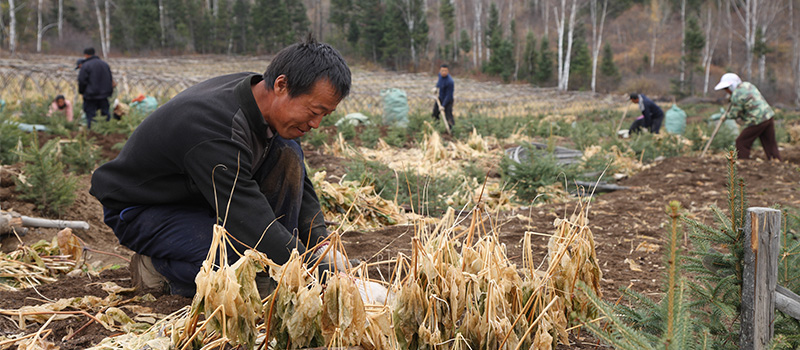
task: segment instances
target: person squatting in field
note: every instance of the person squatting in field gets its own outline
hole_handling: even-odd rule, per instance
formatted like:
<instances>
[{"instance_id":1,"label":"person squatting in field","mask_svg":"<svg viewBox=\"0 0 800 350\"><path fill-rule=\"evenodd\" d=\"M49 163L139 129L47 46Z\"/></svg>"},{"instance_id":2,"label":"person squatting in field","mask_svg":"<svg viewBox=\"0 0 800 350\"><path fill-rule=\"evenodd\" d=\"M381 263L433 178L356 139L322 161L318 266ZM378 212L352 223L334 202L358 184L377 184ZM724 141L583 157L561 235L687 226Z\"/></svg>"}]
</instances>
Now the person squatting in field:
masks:
<instances>
[{"instance_id":1,"label":"person squatting in field","mask_svg":"<svg viewBox=\"0 0 800 350\"><path fill-rule=\"evenodd\" d=\"M350 265L343 255L331 248L324 257L325 245L317 246L328 234L318 198L306 172L303 153L298 138L319 127L322 118L332 113L351 89L351 71L340 53L329 45L316 42L310 35L305 41L286 47L277 54L263 74L239 73L216 77L186 89L147 117L131 136L117 158L99 167L92 177L91 193L103 204L105 223L112 228L120 243L136 252L130 262L134 283L144 288L160 288L166 282L173 294L193 296L196 288L194 279L207 255L211 242L213 224L221 223L238 241L229 247L228 256L235 256L234 248L243 253L245 245L258 249L279 265L287 262L294 248L301 254L316 246L314 253L305 255L308 263L322 259L322 264L345 271ZM256 280L260 291L269 278L261 273Z\"/></svg>"},{"instance_id":2,"label":"person squatting in field","mask_svg":"<svg viewBox=\"0 0 800 350\"><path fill-rule=\"evenodd\" d=\"M641 128L645 128L651 133L658 134L664 118L664 111L645 95L637 93L630 93L630 101L636 105L637 103L642 114L642 117L638 118L634 121L629 129L629 134L638 133Z\"/></svg>"},{"instance_id":3,"label":"person squatting in field","mask_svg":"<svg viewBox=\"0 0 800 350\"><path fill-rule=\"evenodd\" d=\"M735 120L740 118L746 126L736 139L735 144L739 159L748 159L754 142L756 138L760 140L765 152L767 159L774 159L781 160L778 146L775 135L774 122L774 111L754 84L743 82L739 76L733 73L726 73L721 78L720 82L715 86L715 90L726 90L730 95L730 108L727 118Z\"/></svg>"},{"instance_id":4,"label":"person squatting in field","mask_svg":"<svg viewBox=\"0 0 800 350\"><path fill-rule=\"evenodd\" d=\"M72 104L69 100L65 99L64 95L57 95L50 105L47 115L47 117L51 117L55 115L63 115L67 122L72 122L74 117L73 108Z\"/></svg>"}]
</instances>

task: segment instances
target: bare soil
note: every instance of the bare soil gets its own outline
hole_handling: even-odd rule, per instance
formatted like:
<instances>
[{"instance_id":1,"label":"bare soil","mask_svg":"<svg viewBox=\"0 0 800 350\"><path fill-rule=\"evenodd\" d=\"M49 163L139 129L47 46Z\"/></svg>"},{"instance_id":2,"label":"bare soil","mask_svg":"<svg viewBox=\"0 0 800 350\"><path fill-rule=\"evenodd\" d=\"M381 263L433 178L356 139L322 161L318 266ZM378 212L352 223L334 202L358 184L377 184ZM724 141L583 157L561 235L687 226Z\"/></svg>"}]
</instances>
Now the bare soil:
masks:
<instances>
[{"instance_id":1,"label":"bare soil","mask_svg":"<svg viewBox=\"0 0 800 350\"><path fill-rule=\"evenodd\" d=\"M657 297L662 283L664 235L668 228L665 207L671 199L679 201L686 211L707 224L714 224L709 207L715 205L727 212L727 162L720 154L702 159L697 157L680 157L665 159L649 169L617 183L630 189L598 195L593 199L589 212L590 226L595 237L597 253L603 272L602 288L606 299L616 301L622 287ZM789 147L782 150L783 162L770 162L759 159L738 162L739 175L745 179L750 206L800 206L800 167L800 147ZM112 281L124 287L131 284L126 261L120 257L89 252L88 263L100 267L116 264L121 268L102 272L99 277L64 277L55 283L17 292L0 292L0 309L13 310L25 305L35 305L45 298L54 299L91 295L106 296L105 292L90 282ZM521 265L521 243L526 232L552 233L554 219L567 216L575 210L575 203L532 207L497 214L493 226L506 246L511 260ZM414 230L413 226L393 226L375 230L346 232L343 237L348 256L369 262L387 261L401 254L409 254ZM91 229L76 233L90 248L128 258L133 252L119 245L114 233L102 222L102 206L89 194L90 176L79 176L80 187L76 203L59 219L88 221ZM83 317L51 322L54 335L50 339L63 349L81 349L98 342L111 333L93 323L69 341L61 341L64 336L86 324L88 319ZM16 167L3 167L0 173L0 208L31 216L42 216L31 203L18 200L13 179ZM344 159L327 156L317 150L306 153L310 168L327 170L330 175L345 175ZM154 302L140 304L164 315L190 303L191 299L150 292L158 299ZM31 229L21 240L28 244L44 239L50 240L56 235L56 229ZM18 329L15 322L3 317L0 321L0 335L36 332L39 326L30 324L24 332ZM93 135L110 155L115 155L109 148L125 137ZM535 253L541 262L546 253L547 237L536 235L534 241L538 248ZM19 243L15 237L4 237L0 242L4 251L14 250ZM375 278L389 278L389 266L369 272ZM643 242L655 244L657 248L653 251L635 250ZM570 348L595 349L591 337L588 343ZM755 157L763 157L763 152L755 151ZM640 266L637 271L630 262Z\"/></svg>"}]
</instances>

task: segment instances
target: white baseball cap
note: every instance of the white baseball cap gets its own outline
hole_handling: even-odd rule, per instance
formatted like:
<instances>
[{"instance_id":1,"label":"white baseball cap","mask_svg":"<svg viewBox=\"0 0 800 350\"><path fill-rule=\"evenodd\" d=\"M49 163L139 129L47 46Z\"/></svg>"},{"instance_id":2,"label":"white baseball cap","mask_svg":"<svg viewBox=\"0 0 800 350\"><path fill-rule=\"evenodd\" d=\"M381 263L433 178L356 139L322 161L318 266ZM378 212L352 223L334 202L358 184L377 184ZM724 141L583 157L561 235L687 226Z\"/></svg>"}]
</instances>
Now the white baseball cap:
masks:
<instances>
[{"instance_id":1,"label":"white baseball cap","mask_svg":"<svg viewBox=\"0 0 800 350\"><path fill-rule=\"evenodd\" d=\"M725 73L721 78L719 83L715 86L715 90L721 90L729 87L734 90L742 81L740 77L736 74L732 73Z\"/></svg>"}]
</instances>

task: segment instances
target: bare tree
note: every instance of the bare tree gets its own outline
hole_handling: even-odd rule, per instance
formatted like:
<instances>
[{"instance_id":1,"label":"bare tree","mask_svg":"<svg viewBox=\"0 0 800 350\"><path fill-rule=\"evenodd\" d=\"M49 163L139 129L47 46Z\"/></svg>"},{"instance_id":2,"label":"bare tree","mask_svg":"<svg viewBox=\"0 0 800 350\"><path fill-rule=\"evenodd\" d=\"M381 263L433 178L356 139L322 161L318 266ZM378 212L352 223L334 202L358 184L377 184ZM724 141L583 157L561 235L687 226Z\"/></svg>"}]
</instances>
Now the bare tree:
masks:
<instances>
[{"instance_id":1,"label":"bare tree","mask_svg":"<svg viewBox=\"0 0 800 350\"><path fill-rule=\"evenodd\" d=\"M474 0L474 15L475 19L473 22L473 66L478 67L479 62L482 62L482 53L483 49L482 42L482 36L483 36L481 19L483 0Z\"/></svg>"},{"instance_id":2,"label":"bare tree","mask_svg":"<svg viewBox=\"0 0 800 350\"><path fill-rule=\"evenodd\" d=\"M705 45L703 52L702 64L704 68L704 80L703 95L707 95L708 92L711 64L716 46L719 38L719 26L716 22L721 21L720 11L722 11L721 0L716 0L716 4L708 2L706 6L707 14L705 24ZM714 11L718 14L713 15Z\"/></svg>"},{"instance_id":3,"label":"bare tree","mask_svg":"<svg viewBox=\"0 0 800 350\"><path fill-rule=\"evenodd\" d=\"M64 0L58 0L58 19L57 23L58 27L58 33L59 39L60 41L63 37L63 4Z\"/></svg>"},{"instance_id":4,"label":"bare tree","mask_svg":"<svg viewBox=\"0 0 800 350\"><path fill-rule=\"evenodd\" d=\"M651 25L650 29L651 33L650 67L651 71L652 71L654 67L657 47L657 42L661 33L661 29L665 24L670 14L670 10L667 1L663 0L651 0L651 12L650 19Z\"/></svg>"},{"instance_id":5,"label":"bare tree","mask_svg":"<svg viewBox=\"0 0 800 350\"><path fill-rule=\"evenodd\" d=\"M761 40L760 44L766 46L766 42L772 37L769 27L774 21L777 16L785 7L783 3L779 1L767 1L762 4L762 9L760 12L762 16L760 22L761 38L755 38ZM758 58L759 76L759 84L761 84L765 81L766 63L766 52L761 51Z\"/></svg>"},{"instance_id":6,"label":"bare tree","mask_svg":"<svg viewBox=\"0 0 800 350\"><path fill-rule=\"evenodd\" d=\"M590 5L590 12L592 24L592 40L593 44L592 61L592 75L591 86L592 92L596 92L596 87L597 65L600 49L602 45L602 39L605 19L606 17L608 0L604 0L602 12L599 27L597 25L597 0L591 0Z\"/></svg>"},{"instance_id":7,"label":"bare tree","mask_svg":"<svg viewBox=\"0 0 800 350\"><path fill-rule=\"evenodd\" d=\"M159 19L161 45L163 49L166 45L166 27L165 10L163 2L163 0L158 0ZM64 0L59 0L62 1Z\"/></svg>"},{"instance_id":8,"label":"bare tree","mask_svg":"<svg viewBox=\"0 0 800 350\"><path fill-rule=\"evenodd\" d=\"M11 54L14 54L16 50L16 11L17 11L14 0L8 0L9 8L9 50Z\"/></svg>"},{"instance_id":9,"label":"bare tree","mask_svg":"<svg viewBox=\"0 0 800 350\"><path fill-rule=\"evenodd\" d=\"M100 46L102 50L104 59L108 50L106 47L106 35L105 24L103 21L103 14L100 10L100 0L94 0L94 10L97 15L97 25L100 29Z\"/></svg>"},{"instance_id":10,"label":"bare tree","mask_svg":"<svg viewBox=\"0 0 800 350\"><path fill-rule=\"evenodd\" d=\"M758 26L758 16L759 0L731 0L734 12L738 17L744 28L744 34L734 30L734 33L744 41L745 45L745 65L746 79L751 81L752 77L753 50L755 46L756 33Z\"/></svg>"},{"instance_id":11,"label":"bare tree","mask_svg":"<svg viewBox=\"0 0 800 350\"><path fill-rule=\"evenodd\" d=\"M679 79L681 92L684 88L685 78L685 73L686 69L685 60L686 26L686 0L681 0L681 27L682 33L681 46L680 75Z\"/></svg>"},{"instance_id":12,"label":"bare tree","mask_svg":"<svg viewBox=\"0 0 800 350\"><path fill-rule=\"evenodd\" d=\"M790 30L793 41L793 50L792 65L795 94L795 104L800 106L800 33L795 31L794 24L795 13L793 4L795 0L788 0L789 6Z\"/></svg>"},{"instance_id":13,"label":"bare tree","mask_svg":"<svg viewBox=\"0 0 800 350\"><path fill-rule=\"evenodd\" d=\"M45 32L50 29L57 25L59 23L52 23L42 27L43 22L42 20L43 4L43 0L38 0L37 5L37 40L36 51L37 53L41 52L42 46L42 39Z\"/></svg>"},{"instance_id":14,"label":"bare tree","mask_svg":"<svg viewBox=\"0 0 800 350\"><path fill-rule=\"evenodd\" d=\"M558 89L561 91L567 91L568 88L570 64L575 18L577 7L577 0L572 0L572 4L569 17L569 29L566 34L567 38L566 53L564 53L563 41L564 41L566 19L567 5L566 0L561 0L561 11L559 15L558 8L554 8L555 18L558 25Z\"/></svg>"}]
</instances>

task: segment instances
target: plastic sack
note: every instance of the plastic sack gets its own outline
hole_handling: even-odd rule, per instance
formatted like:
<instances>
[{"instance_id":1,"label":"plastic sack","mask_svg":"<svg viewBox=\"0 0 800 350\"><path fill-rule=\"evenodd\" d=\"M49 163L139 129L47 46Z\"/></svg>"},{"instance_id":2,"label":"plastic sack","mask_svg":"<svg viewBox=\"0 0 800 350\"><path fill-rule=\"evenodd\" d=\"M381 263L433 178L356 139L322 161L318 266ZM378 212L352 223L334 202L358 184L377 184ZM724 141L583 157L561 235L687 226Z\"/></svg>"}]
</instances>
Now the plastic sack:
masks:
<instances>
[{"instance_id":1,"label":"plastic sack","mask_svg":"<svg viewBox=\"0 0 800 350\"><path fill-rule=\"evenodd\" d=\"M404 127L409 123L408 116L409 110L407 96L406 92L402 89L391 88L387 89L381 90L380 94L383 100L384 107L383 116L383 124Z\"/></svg>"},{"instance_id":2,"label":"plastic sack","mask_svg":"<svg viewBox=\"0 0 800 350\"><path fill-rule=\"evenodd\" d=\"M686 126L686 121L687 117L686 113L674 104L665 114L664 126L667 132L673 134L677 134L681 135L685 132Z\"/></svg>"},{"instance_id":3,"label":"plastic sack","mask_svg":"<svg viewBox=\"0 0 800 350\"><path fill-rule=\"evenodd\" d=\"M141 113L148 115L157 109L158 103L156 99L152 96L146 96L145 98L140 100L137 98L132 101L129 106L135 110Z\"/></svg>"}]
</instances>

